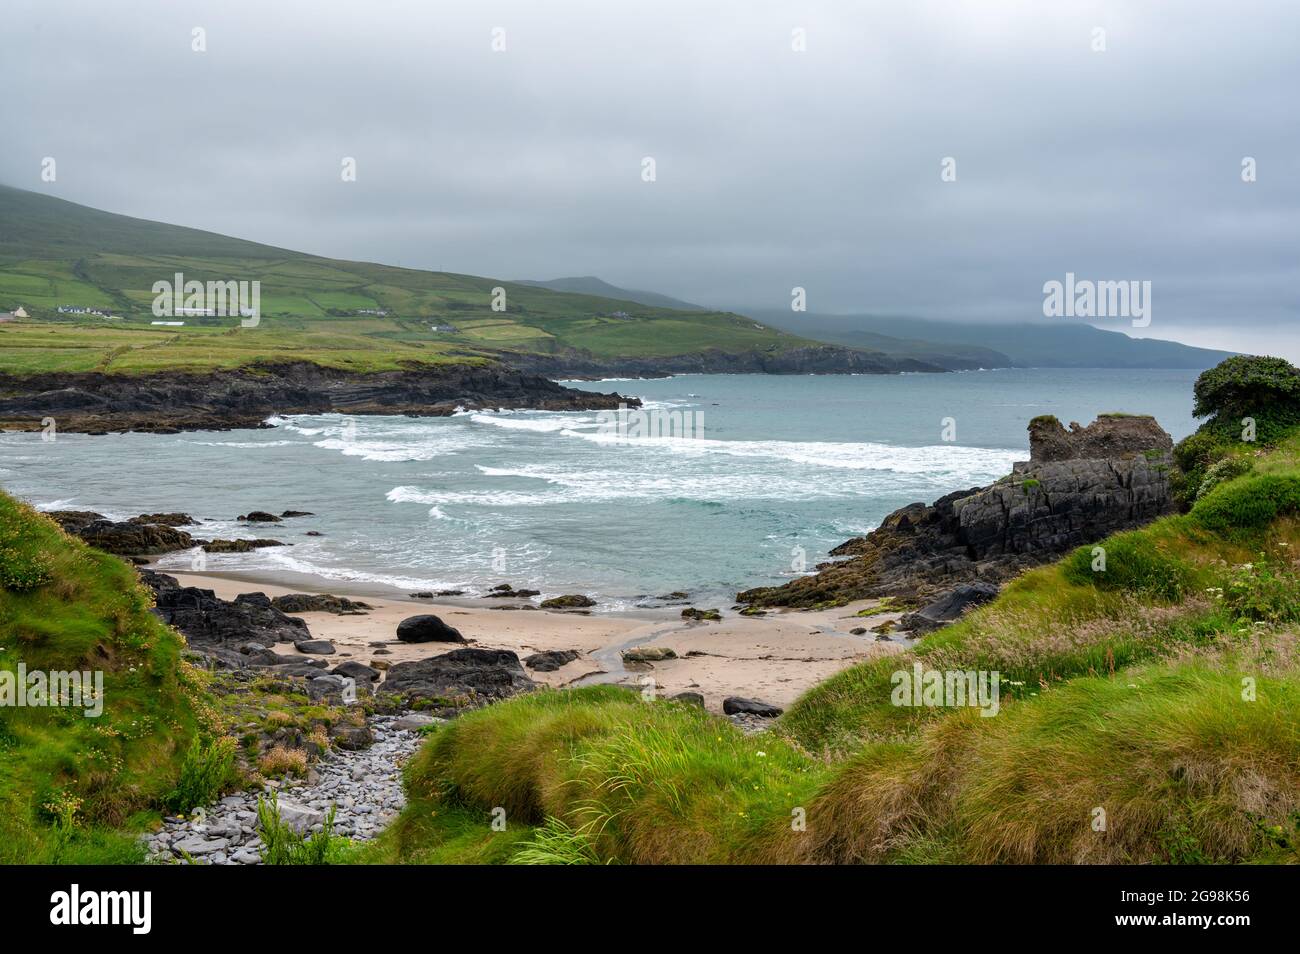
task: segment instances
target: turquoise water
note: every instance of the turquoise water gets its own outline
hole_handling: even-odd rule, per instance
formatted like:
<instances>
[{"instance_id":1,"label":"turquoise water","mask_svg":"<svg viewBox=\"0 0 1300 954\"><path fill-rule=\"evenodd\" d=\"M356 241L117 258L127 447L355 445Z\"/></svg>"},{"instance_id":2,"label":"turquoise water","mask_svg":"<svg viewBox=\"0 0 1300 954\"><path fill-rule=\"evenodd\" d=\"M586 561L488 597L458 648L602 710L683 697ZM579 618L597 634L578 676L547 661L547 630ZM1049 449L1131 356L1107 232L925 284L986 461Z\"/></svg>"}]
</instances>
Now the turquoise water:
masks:
<instances>
[{"instance_id":1,"label":"turquoise water","mask_svg":"<svg viewBox=\"0 0 1300 954\"><path fill-rule=\"evenodd\" d=\"M1048 413L1085 423L1105 411L1151 412L1177 440L1195 428L1190 412L1194 371L1012 369L937 375L871 376L680 376L663 380L581 383L574 386L640 396L649 410L692 425L688 439L619 438L596 413L465 413L442 419L324 415L276 419L274 429L171 435L62 436L48 444L37 435L0 435L0 486L44 508L94 509L119 519L146 511L182 510L210 520L197 536L272 536L294 546L206 557L206 570L282 573L305 582L480 591L503 581L553 594L585 591L613 609L675 589L689 590L699 602L724 605L739 588L778 582L813 566L837 543L869 530L899 506L992 481L1026 456L1029 418ZM250 531L233 518L252 509L313 511L316 515ZM191 553L164 556L162 566L191 569Z\"/></svg>"}]
</instances>

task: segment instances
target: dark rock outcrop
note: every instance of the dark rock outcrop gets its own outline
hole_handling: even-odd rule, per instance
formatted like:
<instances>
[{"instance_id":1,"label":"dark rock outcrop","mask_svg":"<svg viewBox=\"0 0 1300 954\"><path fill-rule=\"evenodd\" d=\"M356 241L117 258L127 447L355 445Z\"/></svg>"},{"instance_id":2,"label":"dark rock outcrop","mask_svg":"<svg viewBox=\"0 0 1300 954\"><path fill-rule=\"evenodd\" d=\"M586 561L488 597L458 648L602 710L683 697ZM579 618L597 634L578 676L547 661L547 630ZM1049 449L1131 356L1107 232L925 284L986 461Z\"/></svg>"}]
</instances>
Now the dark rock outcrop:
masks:
<instances>
[{"instance_id":1,"label":"dark rock outcrop","mask_svg":"<svg viewBox=\"0 0 1300 954\"><path fill-rule=\"evenodd\" d=\"M400 641L410 643L433 642L449 642L462 643L466 641L459 631L445 623L437 616L430 614L421 614L404 619L398 624L396 636Z\"/></svg>"},{"instance_id":2,"label":"dark rock outcrop","mask_svg":"<svg viewBox=\"0 0 1300 954\"><path fill-rule=\"evenodd\" d=\"M249 552L255 549L291 545L280 541L272 539L258 538L254 539L215 539L207 541L196 541L206 553L238 553Z\"/></svg>"},{"instance_id":3,"label":"dark rock outcrop","mask_svg":"<svg viewBox=\"0 0 1300 954\"><path fill-rule=\"evenodd\" d=\"M452 708L478 704L505 698L534 688L535 684L525 673L517 655L512 651L464 648L421 660L394 664L388 671L383 686L384 690L402 695L409 700L421 699L438 702Z\"/></svg>"},{"instance_id":4,"label":"dark rock outcrop","mask_svg":"<svg viewBox=\"0 0 1300 954\"><path fill-rule=\"evenodd\" d=\"M327 612L337 615L350 615L361 614L373 608L370 604L328 594L286 594L272 598L271 605L284 613Z\"/></svg>"},{"instance_id":5,"label":"dark rock outcrop","mask_svg":"<svg viewBox=\"0 0 1300 954\"><path fill-rule=\"evenodd\" d=\"M0 429L40 431L42 418L54 417L61 432L101 433L123 431L174 433L184 430L219 430L261 427L270 415L331 413L430 416L448 416L459 408L526 408L546 410L588 410L640 405L638 399L567 388L544 376L493 364L426 365L417 369L363 373L325 367L308 362L289 362L203 372L164 371L141 374L114 374L99 372L52 372L22 376L0 374Z\"/></svg>"},{"instance_id":6,"label":"dark rock outcrop","mask_svg":"<svg viewBox=\"0 0 1300 954\"><path fill-rule=\"evenodd\" d=\"M907 614L899 619L897 627L915 633L929 632L957 619L966 611L994 599L1000 589L995 585L983 582L960 584L916 612Z\"/></svg>"},{"instance_id":7,"label":"dark rock outcrop","mask_svg":"<svg viewBox=\"0 0 1300 954\"><path fill-rule=\"evenodd\" d=\"M79 537L88 544L104 551L119 555L161 554L191 548L196 544L191 535L168 524L143 522L147 515L120 522L112 521L100 514L86 511L48 511L45 515L57 521L65 531Z\"/></svg>"},{"instance_id":8,"label":"dark rock outcrop","mask_svg":"<svg viewBox=\"0 0 1300 954\"><path fill-rule=\"evenodd\" d=\"M542 609L567 609L591 607L596 605L596 601L584 595L572 594L550 598L542 601L540 605Z\"/></svg>"},{"instance_id":9,"label":"dark rock outcrop","mask_svg":"<svg viewBox=\"0 0 1300 954\"><path fill-rule=\"evenodd\" d=\"M816 575L799 578L781 586L751 589L738 594L739 602L760 605L810 606L886 596L927 601L960 583L979 581L998 584L1031 567L1055 560L1076 546L1092 543L1116 531L1136 527L1176 510L1169 479L1172 441L1151 417L1104 415L1089 427L1066 430L1053 418L1037 418L1030 424L1031 460L1015 464L1013 473L989 486L950 493L931 504L915 503L893 512L869 535L850 540L830 552L843 560L821 564Z\"/></svg>"},{"instance_id":10,"label":"dark rock outcrop","mask_svg":"<svg viewBox=\"0 0 1300 954\"><path fill-rule=\"evenodd\" d=\"M254 664L257 656L240 652L241 644L255 643L270 647L279 642L295 642L311 638L305 621L284 614L272 607L269 598L260 593L241 594L233 601L221 600L209 589L181 586L174 577L151 570L139 570L141 580L153 590L156 602L155 615L181 632L192 648L212 657L220 668L242 668Z\"/></svg>"}]
</instances>

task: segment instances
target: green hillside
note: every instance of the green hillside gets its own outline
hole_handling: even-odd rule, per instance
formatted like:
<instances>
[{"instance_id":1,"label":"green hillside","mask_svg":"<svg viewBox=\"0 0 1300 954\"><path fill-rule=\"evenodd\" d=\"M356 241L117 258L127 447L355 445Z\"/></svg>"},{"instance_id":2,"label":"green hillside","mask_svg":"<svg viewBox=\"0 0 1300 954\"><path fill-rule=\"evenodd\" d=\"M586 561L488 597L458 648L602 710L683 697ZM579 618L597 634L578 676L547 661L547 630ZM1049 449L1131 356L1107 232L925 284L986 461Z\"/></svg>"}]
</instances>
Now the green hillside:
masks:
<instances>
[{"instance_id":1,"label":"green hillside","mask_svg":"<svg viewBox=\"0 0 1300 954\"><path fill-rule=\"evenodd\" d=\"M0 371L21 374L43 371L140 371L167 368L227 367L306 356L319 363L358 371L526 354L585 354L595 359L688 355L711 349L729 353L782 351L812 343L735 314L678 310L485 278L328 259L201 231L103 212L47 196L0 186L0 312L23 307L33 318L0 324ZM184 327L153 326L153 284L181 272L187 281L261 281L261 321L257 328L242 328L236 318L186 318ZM101 310L105 316L59 314L59 305ZM505 310L492 310L495 287L505 288Z\"/></svg>"},{"instance_id":2,"label":"green hillside","mask_svg":"<svg viewBox=\"0 0 1300 954\"><path fill-rule=\"evenodd\" d=\"M183 639L148 612L153 600L128 563L67 536L54 522L0 492L0 678L16 685L20 665L31 672L102 672L102 714L87 717L85 707L19 707L10 700L0 708L0 863L105 863L142 860L142 852L132 835L154 819L177 785L191 740L202 728L214 725L199 672L182 664Z\"/></svg>"},{"instance_id":3,"label":"green hillside","mask_svg":"<svg viewBox=\"0 0 1300 954\"><path fill-rule=\"evenodd\" d=\"M1130 337L1121 331L1094 327L1081 321L1042 318L1036 321L1011 323L941 321L921 318L868 315L795 314L779 310L746 310L760 321L796 333L851 347L877 348L930 361L943 354L977 359L982 367L1085 367L1206 369L1230 356L1230 352L1195 347L1172 341Z\"/></svg>"}]
</instances>

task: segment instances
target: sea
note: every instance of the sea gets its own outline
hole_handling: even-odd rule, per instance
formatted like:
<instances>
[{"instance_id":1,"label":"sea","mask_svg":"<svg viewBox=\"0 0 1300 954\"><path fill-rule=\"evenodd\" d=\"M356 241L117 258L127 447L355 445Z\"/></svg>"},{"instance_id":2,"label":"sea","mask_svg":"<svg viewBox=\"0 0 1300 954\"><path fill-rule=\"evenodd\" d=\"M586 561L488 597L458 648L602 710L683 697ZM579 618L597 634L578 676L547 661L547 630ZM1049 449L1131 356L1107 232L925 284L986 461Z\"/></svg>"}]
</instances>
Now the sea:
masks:
<instances>
[{"instance_id":1,"label":"sea","mask_svg":"<svg viewBox=\"0 0 1300 954\"><path fill-rule=\"evenodd\" d=\"M895 508L994 481L1028 456L1027 423L1038 414L1086 424L1102 412L1152 413L1176 441L1191 432L1193 370L1007 369L938 374L774 376L770 375L681 375L662 379L565 382L574 387L638 397L642 412L463 411L446 418L322 415L274 417L262 429L158 435L0 434L0 487L42 509L85 509L120 520L144 512L183 511L203 519L197 538L271 537L292 545L239 554L173 553L158 560L163 569L227 572L349 592L462 590L474 597L503 582L553 595L579 592L597 599L600 611L617 611L680 590L697 605L727 606L740 589L779 583L812 570L839 543L872 530ZM250 525L236 519L252 510L312 512L280 523Z\"/></svg>"}]
</instances>

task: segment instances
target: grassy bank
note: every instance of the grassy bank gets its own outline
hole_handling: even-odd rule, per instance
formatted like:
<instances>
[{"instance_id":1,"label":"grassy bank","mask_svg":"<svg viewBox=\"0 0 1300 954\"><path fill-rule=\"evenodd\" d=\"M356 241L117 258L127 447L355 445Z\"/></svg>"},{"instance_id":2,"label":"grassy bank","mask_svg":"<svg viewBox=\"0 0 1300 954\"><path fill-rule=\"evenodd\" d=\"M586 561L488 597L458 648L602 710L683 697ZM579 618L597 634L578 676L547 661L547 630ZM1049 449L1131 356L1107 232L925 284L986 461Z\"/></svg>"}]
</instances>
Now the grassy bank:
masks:
<instances>
[{"instance_id":1,"label":"grassy bank","mask_svg":"<svg viewBox=\"0 0 1300 954\"><path fill-rule=\"evenodd\" d=\"M16 675L20 662L29 671L103 672L102 715L86 718L84 708L0 706L0 863L114 863L143 859L133 835L154 819L185 779L193 784L203 765L190 759L188 775L183 771L192 741L212 719L201 674L181 662L183 639L150 614L151 599L128 564L65 535L56 524L0 493L0 669Z\"/></svg>"}]
</instances>

